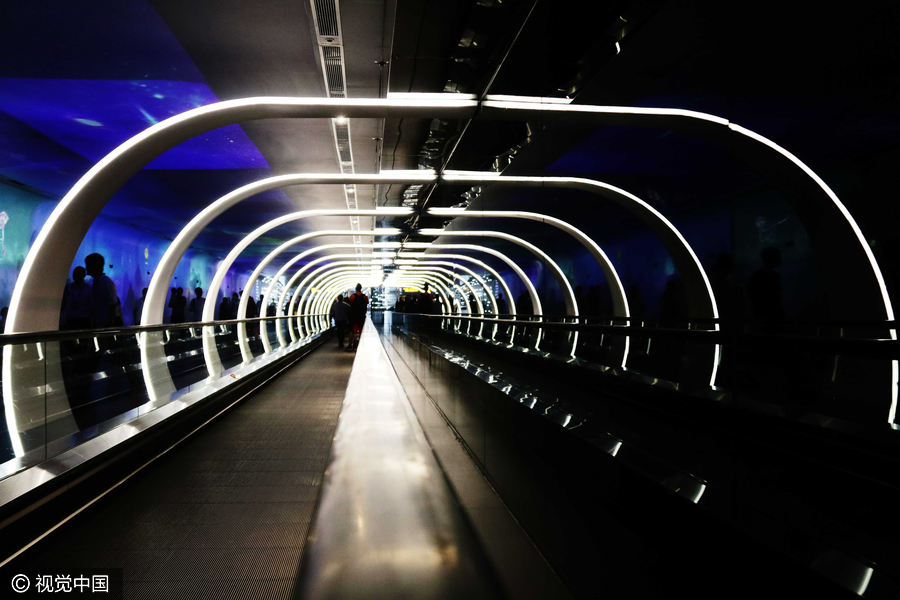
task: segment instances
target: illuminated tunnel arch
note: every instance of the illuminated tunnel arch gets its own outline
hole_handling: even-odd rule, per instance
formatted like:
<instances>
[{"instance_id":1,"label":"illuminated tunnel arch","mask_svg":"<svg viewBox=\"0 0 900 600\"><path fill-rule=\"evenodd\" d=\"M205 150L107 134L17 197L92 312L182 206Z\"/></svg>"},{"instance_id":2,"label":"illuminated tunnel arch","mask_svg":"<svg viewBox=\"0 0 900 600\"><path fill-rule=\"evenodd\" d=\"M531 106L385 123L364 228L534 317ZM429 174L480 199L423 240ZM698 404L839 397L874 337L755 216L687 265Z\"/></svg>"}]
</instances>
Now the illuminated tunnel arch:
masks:
<instances>
[{"instance_id":1,"label":"illuminated tunnel arch","mask_svg":"<svg viewBox=\"0 0 900 600\"><path fill-rule=\"evenodd\" d=\"M462 269L470 274L478 280L479 284L483 286L486 292L493 298L493 296L489 289L480 277L475 273L469 269L453 263L446 262L445 264L449 264L454 267ZM462 282L474 293L474 288L466 281L461 278L459 274L455 274L445 269L430 269L429 272L442 272L452 274L456 277L459 277ZM383 281L382 281L380 285L387 285L390 278L390 276ZM314 313L321 306L317 304L313 310ZM480 308L482 308L480 302L478 302ZM321 291L317 294L322 295Z\"/></svg>"},{"instance_id":2,"label":"illuminated tunnel arch","mask_svg":"<svg viewBox=\"0 0 900 600\"><path fill-rule=\"evenodd\" d=\"M566 306L568 316L578 316L578 309L573 290L565 274L556 262L547 254L535 245L521 238L503 232L476 230L456 230L448 231L441 229L425 229L416 230L418 234L428 236L464 236L493 237L511 242L526 249L548 265L562 291ZM629 350L629 341L626 335L625 347L623 353L622 364L624 368ZM577 330L573 336L573 350L577 344L578 334ZM626 312L623 316L629 317L627 303L623 307ZM538 333L538 343L540 340L540 333Z\"/></svg>"},{"instance_id":3,"label":"illuminated tunnel arch","mask_svg":"<svg viewBox=\"0 0 900 600\"><path fill-rule=\"evenodd\" d=\"M859 310L859 302L870 303L877 296L879 310L886 319L893 319L893 311L880 269L868 244L851 215L824 181L791 153L763 136L710 114L679 109L592 106L534 102L534 98L489 97L480 102L470 98L440 98L430 95L388 99L253 98L226 101L199 107L157 123L117 147L87 172L60 202L40 232L23 265L9 307L7 327L9 332L46 331L61 303L62 287L47 283L63 281L88 228L114 193L134 174L163 152L196 135L230 124L267 118L382 118L386 117L469 118L516 120L559 118L591 123L664 128L691 133L730 149L752 164L763 165L804 188L804 199L788 198L803 209L798 211L802 218L812 213L831 238L839 234L855 242L834 252L836 260L828 264L848 265L847 276L859 280L857 297L866 296L851 308Z\"/></svg>"},{"instance_id":4,"label":"illuminated tunnel arch","mask_svg":"<svg viewBox=\"0 0 900 600\"><path fill-rule=\"evenodd\" d=\"M406 242L406 247L430 248L428 247L445 248L482 252L501 259L513 270L523 283L532 300L535 314L542 314L541 304L533 285L527 276L515 262L500 251L482 246L470 244L455 245ZM516 315L515 302L508 286L500 274L486 263L477 259L461 255L450 255L459 260L466 260L478 265L491 273L500 283L508 297L510 313ZM276 304L277 316L282 316L287 295L302 272L301 270L293 276L284 287L280 297ZM280 277L291 266L304 257L315 252L318 248L313 248L302 253L288 261L276 277ZM399 248L401 242L380 242L372 245L388 248ZM276 330L281 347L287 345L280 327ZM420 253L407 253L401 252L397 255L402 258L412 258ZM380 229L372 231L363 231L362 235L375 235L386 230ZM267 305L275 279L265 297ZM429 255L425 255L438 257L446 255Z\"/></svg>"},{"instance_id":5,"label":"illuminated tunnel arch","mask_svg":"<svg viewBox=\"0 0 900 600\"><path fill-rule=\"evenodd\" d=\"M372 288L380 285L380 275L378 282L358 276L353 280L346 271L340 273L324 273L310 286L310 292L307 297L307 309L302 316L309 323L310 331L314 332L329 328L329 319L325 314L333 301L335 293L354 288L357 282L364 288Z\"/></svg>"},{"instance_id":6,"label":"illuminated tunnel arch","mask_svg":"<svg viewBox=\"0 0 900 600\"><path fill-rule=\"evenodd\" d=\"M311 261L302 266L292 277L282 291L281 297L278 304L282 310L285 304L285 299L290 289L295 289L288 305L287 316L294 316L293 307L299 297L300 292L308 282L308 279L304 279L301 283L294 288L294 284L299 277L316 264L322 261ZM292 342L296 341L292 328L288 328L289 332L291 336ZM359 261L348 261L354 264L359 264ZM282 343L282 338L279 338L279 342ZM361 259L364 255L358 255Z\"/></svg>"},{"instance_id":7,"label":"illuminated tunnel arch","mask_svg":"<svg viewBox=\"0 0 900 600\"><path fill-rule=\"evenodd\" d=\"M449 284L455 285L456 278L469 290L469 294L474 297L476 306L480 314L485 315L484 306L477 294L474 286L468 281L463 278L462 274L437 266L423 267L416 269L408 269L412 271L427 272L431 273L436 277L443 280ZM461 298L467 307L467 312L471 315L472 310L469 304L467 297L465 295ZM480 334L483 328L479 328L479 334Z\"/></svg>"},{"instance_id":8,"label":"illuminated tunnel arch","mask_svg":"<svg viewBox=\"0 0 900 600\"><path fill-rule=\"evenodd\" d=\"M478 274L464 266L446 261L429 261L449 265L461 269L474 277L483 288L488 295L492 302L496 305L496 301L491 291ZM314 305L314 307L311 311L312 313L321 312L322 304L323 300L319 299ZM452 273L445 269L425 269L432 274L436 271L453 274L454 276L459 277L459 274ZM474 294L474 288L464 279L460 279ZM479 309L483 311L483 308L476 294L475 295ZM387 285L390 279L389 275L380 285ZM326 296L329 294L325 291L321 291L317 293L320 296Z\"/></svg>"},{"instance_id":9,"label":"illuminated tunnel arch","mask_svg":"<svg viewBox=\"0 0 900 600\"><path fill-rule=\"evenodd\" d=\"M314 302L321 290L331 284L329 280L347 272L361 272L357 277L357 282L369 281L372 276L372 270L375 265L381 265L380 261L370 259L361 261L366 264L361 270L357 267L356 271L351 265L343 268L334 268L342 265L361 264L359 260L355 261L339 261L330 263L312 273L308 284L301 295L297 307L298 322L302 319L307 331L318 329L309 321L318 321L318 326L322 325L323 319L315 317ZM376 285L380 284L381 274L379 270L379 280ZM373 287L367 283L364 287Z\"/></svg>"},{"instance_id":10,"label":"illuminated tunnel arch","mask_svg":"<svg viewBox=\"0 0 900 600\"><path fill-rule=\"evenodd\" d=\"M829 302L835 316L852 318L862 313L893 321L894 313L881 270L857 223L827 184L800 159L764 136L710 114L677 109L546 104L526 98L489 96L483 101L467 98L436 98L432 95L388 100L299 98L253 98L225 101L193 109L160 122L124 142L91 168L61 200L34 241L20 272L10 302L6 330L10 333L52 330L64 290L62 285L87 230L114 193L135 173L165 151L194 136L230 124L268 118L373 118L400 117L538 120L549 117L603 124L665 128L695 134L734 152L744 160L771 173L800 194L787 196L801 219L818 225L807 229L816 246L819 261L842 274L842 288L855 290L853 295ZM3 360L4 407L11 444L17 457L24 453L16 412L17 380L30 378L26 368L13 370L11 364L26 365L32 357L26 348L5 346ZM888 418L892 423L896 414L898 363L892 360L892 402ZM887 330L892 339L897 339L895 330Z\"/></svg>"},{"instance_id":11,"label":"illuminated tunnel arch","mask_svg":"<svg viewBox=\"0 0 900 600\"><path fill-rule=\"evenodd\" d=\"M198 234L218 216L241 201L264 191L288 186L305 184L418 183L482 183L504 186L529 186L575 188L606 197L625 207L643 221L660 237L683 276L687 292L691 316L716 318L718 314L712 289L704 270L690 246L680 233L663 215L635 196L621 189L602 182L581 178L533 177L499 177L495 174L464 171L449 173L440 177L433 173L388 172L370 175L317 174L309 173L270 177L238 188L211 203L184 227L169 246L153 276L142 316L142 325L161 323L166 290L177 265ZM550 224L577 238L597 261L609 281L617 314L623 312L617 305L621 304L624 292L613 267L605 254L593 240L563 220L532 212L504 211L507 217L528 218ZM431 209L432 214L455 216L486 216L485 212L461 211L457 209ZM324 216L323 212L309 215ZM494 216L501 216L496 210Z\"/></svg>"},{"instance_id":12,"label":"illuminated tunnel arch","mask_svg":"<svg viewBox=\"0 0 900 600\"><path fill-rule=\"evenodd\" d=\"M399 248L400 242L389 243L383 243L357 244L326 244L315 246L298 254L284 263L267 287L263 295L264 306L268 306L272 299L272 294L276 286L277 281L286 273L289 268L307 256L322 251L341 248L390 248L394 247ZM270 353L273 349L266 335L263 338L265 353ZM278 327L279 339L280 346L286 345L283 338L283 334ZM282 305L276 306L276 316L280 316L283 314ZM363 232L365 235L369 234L374 236L377 232Z\"/></svg>"},{"instance_id":13,"label":"illuminated tunnel arch","mask_svg":"<svg viewBox=\"0 0 900 600\"><path fill-rule=\"evenodd\" d=\"M390 208L371 210L319 210L301 211L281 216L262 225L246 236L231 250L226 258L221 262L213 279L209 286L208 296L213 297L217 296L222 282L231 266L240 254L257 238L278 226L313 216L355 216L406 215L414 213L409 209ZM517 244L527 249L549 265L553 274L561 289L568 313L573 316L579 315L572 288L565 275L556 262L536 246L520 238L501 232L468 231L464 233L454 231L449 233L462 235L479 234L483 237L498 237ZM214 305L204 305L203 320L214 320ZM216 359L210 359L211 376L220 372L220 362ZM424 235L440 235L444 231L439 229L419 230ZM620 307L624 313L617 316L629 316L627 305L622 289L622 303ZM212 340L204 336L204 347L212 344ZM287 242L279 248L288 248L291 242ZM277 254L273 252L267 257L269 261ZM625 356L627 356L628 343L626 338ZM213 353L204 351L206 355L211 357ZM577 332L574 337L577 343Z\"/></svg>"},{"instance_id":14,"label":"illuminated tunnel arch","mask_svg":"<svg viewBox=\"0 0 900 600\"><path fill-rule=\"evenodd\" d=\"M332 269L339 269L343 271L352 271L359 277L367 276L371 274L371 260L364 268L359 260L352 261L339 261L320 266L307 275L305 279L298 285L291 299L288 309L288 316L298 315L297 324L298 331L302 331L304 316L300 306L296 312L293 308L298 299L302 302L305 298L310 288L319 275L325 271ZM303 296L299 293L304 289Z\"/></svg>"},{"instance_id":15,"label":"illuminated tunnel arch","mask_svg":"<svg viewBox=\"0 0 900 600\"><path fill-rule=\"evenodd\" d=\"M167 397L176 390L169 371L164 349L164 340L161 332L142 334L141 352L142 374L149 397L153 400ZM289 247L317 237L337 235L377 236L398 234L401 230L390 228L366 231L350 230L337 230L331 229L315 231L295 237L281 246ZM163 303L165 299L164 294L168 287L170 281L155 277L151 282L152 289L148 288L148 299L152 291L157 299L162 292ZM202 320L207 321L214 321L215 302L207 302L204 306ZM218 297L219 285L213 294L212 288L207 289L207 298ZM238 315L246 314L247 301L242 297L243 313L239 309ZM149 302L145 301L142 319L146 316ZM244 328L239 338L246 337L246 328ZM158 301L158 305L161 314L162 304ZM280 333L280 327L275 329Z\"/></svg>"},{"instance_id":16,"label":"illuminated tunnel arch","mask_svg":"<svg viewBox=\"0 0 900 600\"><path fill-rule=\"evenodd\" d=\"M243 200L263 191L291 185L322 183L346 184L353 183L423 183L427 182L472 183L489 183L495 185L562 187L576 188L606 197L625 207L643 221L660 237L683 276L690 316L718 318L718 312L712 288L704 270L693 250L677 229L660 213L632 194L603 182L580 178L531 177L499 177L493 174L461 171L449 173L440 177L433 173L389 172L369 175L317 174L299 174L271 177L238 188L213 202L186 225L168 248L153 276L142 316L142 325L161 323L166 291L179 261L196 237L214 218ZM432 214L450 216L502 216L540 221L554 226L575 237L597 261L609 282L615 315L629 317L624 287L607 256L593 240L563 220L533 212L508 211L478 212L453 209L430 209ZM238 337L245 360L249 352L246 336L246 324L240 323ZM714 385L720 357L720 348L716 346L709 384ZM251 287L268 262L259 266L246 286ZM245 314L248 297L242 296L237 314ZM268 338L264 336L264 348L271 350ZM325 216L324 210L307 216Z\"/></svg>"},{"instance_id":17,"label":"illuminated tunnel arch","mask_svg":"<svg viewBox=\"0 0 900 600\"><path fill-rule=\"evenodd\" d=\"M281 216L258 227L242 239L221 262L209 286L208 296L217 296L222 282L237 257L255 240L275 227L313 216L401 216L413 214L412 209L394 208L384 208L373 210L329 210L301 211ZM562 270L549 256L534 245L518 237L499 232L481 232L485 236L500 237L524 247L549 264L554 275L562 291L568 314L572 316L578 316L578 309L573 290ZM614 274L614 269L600 249L589 238L572 226L565 224L565 228L583 244L590 248L604 270L610 268ZM629 317L627 300L620 280L617 274L611 282L618 288L614 295L618 294L620 302L614 305L616 316ZM518 214L513 211L508 211L502 215L508 218L521 218L533 220L535 213ZM203 320L214 320L214 306L204 305ZM444 230L429 229L418 231L424 235L440 235L433 232ZM559 227L565 222L553 218L552 223ZM458 230L451 233L463 235Z\"/></svg>"},{"instance_id":18,"label":"illuminated tunnel arch","mask_svg":"<svg viewBox=\"0 0 900 600\"><path fill-rule=\"evenodd\" d=\"M417 261L426 261L431 258L440 259L462 260L472 262L489 272L500 285L506 295L509 314L515 319L517 312L513 295L504 278L494 269L484 262L466 255L460 254L447 253L431 254L421 254L405 252L400 252L397 257L401 260L406 260L413 259ZM510 339L513 340L515 333L515 325L510 329ZM540 303L535 305L536 314L541 315L541 310ZM499 309L495 308L495 312L500 319ZM497 329L495 324L493 337L495 337ZM530 284L532 283L525 277L526 281Z\"/></svg>"},{"instance_id":19,"label":"illuminated tunnel arch","mask_svg":"<svg viewBox=\"0 0 900 600\"><path fill-rule=\"evenodd\" d=\"M253 357L249 345L246 332L247 327L245 322L238 324L238 339L243 361L248 363ZM309 266L328 260L352 258L366 258L372 256L355 254L330 254L315 259L306 264ZM245 289L252 288L264 266L268 265L273 255L272 253L263 260L250 277L245 285ZM249 301L249 294L242 294L237 315L245 314L246 309ZM280 250L295 244L295 243L292 239L289 243L283 244L279 246ZM312 253L308 251L302 254Z\"/></svg>"},{"instance_id":20,"label":"illuminated tunnel arch","mask_svg":"<svg viewBox=\"0 0 900 600\"><path fill-rule=\"evenodd\" d=\"M442 306L442 311L444 315L450 315L450 309L452 306L452 298L459 295L455 287L452 292L449 288L445 287L443 283L427 273L418 273L414 275L412 274L400 278L392 279L393 283L386 285L389 287L394 287L399 286L406 287L405 282L417 282L418 285L427 284L438 293L443 296L446 304ZM424 287L420 289L424 290Z\"/></svg>"},{"instance_id":21,"label":"illuminated tunnel arch","mask_svg":"<svg viewBox=\"0 0 900 600\"><path fill-rule=\"evenodd\" d=\"M305 301L311 289L318 288L318 292L312 292L312 296L324 296L320 299L325 302L330 301L331 291L336 289L331 282L339 282L339 285L351 284L369 272L364 269L361 271L353 266L346 266L341 263L333 263L319 268L316 272L310 274L298 287L295 296L301 289L305 290L296 307L293 307L294 301L292 300L289 314L298 318L298 328L303 327L309 335L314 329L309 322L308 316L316 311L312 299L308 306ZM432 274L422 274L427 278L431 278ZM301 319L306 325L300 324ZM354 273L353 277L347 274ZM437 282L436 278L430 281ZM445 297L449 296L445 293Z\"/></svg>"},{"instance_id":22,"label":"illuminated tunnel arch","mask_svg":"<svg viewBox=\"0 0 900 600\"><path fill-rule=\"evenodd\" d=\"M454 269L459 269L475 279L486 293L491 303L496 320L500 318L497 309L497 301L491 289L475 271L464 266L448 260L415 260L406 265L400 262L400 270L426 270L428 266L435 265L443 267L451 266ZM495 324L492 329L492 340L496 334L497 327ZM487 316L483 306L479 306L480 310L482 316ZM481 322L479 328L479 336L483 331L483 322ZM426 265L425 267L419 267L415 264ZM475 294L476 300L479 300L477 294Z\"/></svg>"},{"instance_id":23,"label":"illuminated tunnel arch","mask_svg":"<svg viewBox=\"0 0 900 600\"><path fill-rule=\"evenodd\" d=\"M430 255L405 252L400 252L398 255L398 264L405 264L400 261L410 260L418 262L429 262L430 259L439 260L460 260L471 262L485 270L497 281L510 300L508 303L509 314L516 316L515 302L511 300L512 293L505 280L497 271L484 262L466 255L460 254L434 254ZM496 299L492 299L495 308L494 313L499 315L498 307L496 303Z\"/></svg>"}]
</instances>

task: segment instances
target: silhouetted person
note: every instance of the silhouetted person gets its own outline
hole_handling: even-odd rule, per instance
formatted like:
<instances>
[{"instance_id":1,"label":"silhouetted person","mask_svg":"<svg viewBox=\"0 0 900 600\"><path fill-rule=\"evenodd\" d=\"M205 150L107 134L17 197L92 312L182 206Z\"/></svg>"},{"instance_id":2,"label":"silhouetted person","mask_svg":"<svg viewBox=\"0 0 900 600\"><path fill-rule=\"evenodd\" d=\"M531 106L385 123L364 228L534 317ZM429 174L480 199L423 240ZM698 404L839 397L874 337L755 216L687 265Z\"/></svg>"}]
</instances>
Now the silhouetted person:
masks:
<instances>
[{"instance_id":1,"label":"silhouetted person","mask_svg":"<svg viewBox=\"0 0 900 600\"><path fill-rule=\"evenodd\" d=\"M747 291L751 304L753 318L768 320L783 320L785 315L782 303L782 287L780 274L775 270L782 265L780 251L776 248L770 247L761 251L760 256L764 266L752 274L748 282Z\"/></svg>"},{"instance_id":2,"label":"silhouetted person","mask_svg":"<svg viewBox=\"0 0 900 600\"><path fill-rule=\"evenodd\" d=\"M675 279L670 279L667 283L665 290L661 297L660 304L659 315L660 325L664 327L683 327L686 316L686 305L684 297L683 289L679 280Z\"/></svg>"},{"instance_id":3,"label":"silhouetted person","mask_svg":"<svg viewBox=\"0 0 900 600\"><path fill-rule=\"evenodd\" d=\"M202 321L202 315L206 299L202 297L203 291L201 287L197 287L195 290L195 298L192 299L189 306L190 317L192 322L198 322Z\"/></svg>"},{"instance_id":4,"label":"silhouetted person","mask_svg":"<svg viewBox=\"0 0 900 600\"><path fill-rule=\"evenodd\" d=\"M344 301L343 295L338 295L331 307L330 312L330 317L334 320L335 324L339 347L343 347L346 330L349 325L350 305Z\"/></svg>"},{"instance_id":5,"label":"silhouetted person","mask_svg":"<svg viewBox=\"0 0 900 600\"><path fill-rule=\"evenodd\" d=\"M224 296L221 302L219 307L218 320L229 320L231 317L231 303L228 297Z\"/></svg>"},{"instance_id":6,"label":"silhouetted person","mask_svg":"<svg viewBox=\"0 0 900 600\"><path fill-rule=\"evenodd\" d=\"M367 296L362 293L362 286L358 282L355 293L351 295L349 300L350 310L349 318L351 323L349 342L347 347L348 351L358 347L361 332L364 326L366 316L366 312L369 301Z\"/></svg>"},{"instance_id":7,"label":"silhouetted person","mask_svg":"<svg viewBox=\"0 0 900 600\"><path fill-rule=\"evenodd\" d=\"M585 315L587 310L586 301L583 294L583 287L579 285L574 288L574 294L575 300L579 315Z\"/></svg>"},{"instance_id":8,"label":"silhouetted person","mask_svg":"<svg viewBox=\"0 0 900 600\"><path fill-rule=\"evenodd\" d=\"M142 297L135 302L133 309L133 316L134 320L133 323L139 326L142 315L143 309L146 299L148 291L148 288L144 287L142 291Z\"/></svg>"},{"instance_id":9,"label":"silhouetted person","mask_svg":"<svg viewBox=\"0 0 900 600\"><path fill-rule=\"evenodd\" d=\"M248 301L244 317L242 318L257 318L257 305L252 295L248 293ZM251 323L247 323L247 331L249 336L257 336L259 331L259 322L253 322Z\"/></svg>"},{"instance_id":10,"label":"silhouetted person","mask_svg":"<svg viewBox=\"0 0 900 600\"><path fill-rule=\"evenodd\" d=\"M720 316L723 320L722 327L727 327L731 324L726 321L740 318L740 298L739 289L733 282L732 272L733 268L733 259L730 254L722 253L717 256L716 262L709 270L708 275L715 297Z\"/></svg>"},{"instance_id":11,"label":"silhouetted person","mask_svg":"<svg viewBox=\"0 0 900 600\"><path fill-rule=\"evenodd\" d=\"M517 313L521 315L530 315L534 314L534 310L531 298L527 291L523 291L516 300Z\"/></svg>"},{"instance_id":12,"label":"silhouetted person","mask_svg":"<svg viewBox=\"0 0 900 600\"><path fill-rule=\"evenodd\" d=\"M496 298L497 304L496 311L498 315L504 315L510 313L506 302L503 296L502 292L497 294Z\"/></svg>"},{"instance_id":13,"label":"silhouetted person","mask_svg":"<svg viewBox=\"0 0 900 600\"><path fill-rule=\"evenodd\" d=\"M8 307L0 308L0 333L5 333L5 328L7 317L8 311Z\"/></svg>"},{"instance_id":14,"label":"silhouetted person","mask_svg":"<svg viewBox=\"0 0 900 600\"><path fill-rule=\"evenodd\" d=\"M85 257L86 274L93 278L92 284L91 323L92 328L101 328L121 325L121 309L118 298L115 284L104 272L105 258L96 252Z\"/></svg>"},{"instance_id":15,"label":"silhouetted person","mask_svg":"<svg viewBox=\"0 0 900 600\"><path fill-rule=\"evenodd\" d=\"M63 299L63 322L62 329L68 330L91 329L92 286L85 281L86 269L80 266L74 269L72 275L73 281L66 284Z\"/></svg>"},{"instance_id":16,"label":"silhouetted person","mask_svg":"<svg viewBox=\"0 0 900 600\"><path fill-rule=\"evenodd\" d=\"M179 287L180 288L173 288L171 297L168 305L171 310L170 323L176 324L185 322L185 315L186 299L183 294L183 288Z\"/></svg>"}]
</instances>

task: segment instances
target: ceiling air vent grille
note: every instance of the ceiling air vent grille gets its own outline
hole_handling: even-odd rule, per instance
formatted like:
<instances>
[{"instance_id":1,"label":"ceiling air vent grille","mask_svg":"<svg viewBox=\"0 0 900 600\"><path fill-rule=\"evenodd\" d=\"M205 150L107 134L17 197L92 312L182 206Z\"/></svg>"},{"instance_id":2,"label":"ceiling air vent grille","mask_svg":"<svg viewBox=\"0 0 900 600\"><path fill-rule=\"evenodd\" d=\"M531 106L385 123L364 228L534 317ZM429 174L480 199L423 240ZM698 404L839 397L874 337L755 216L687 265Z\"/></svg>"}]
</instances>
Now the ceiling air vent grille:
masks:
<instances>
[{"instance_id":1,"label":"ceiling air vent grille","mask_svg":"<svg viewBox=\"0 0 900 600\"><path fill-rule=\"evenodd\" d=\"M329 96L334 97L341 98L345 97L345 90L344 71L342 49L340 46L320 46L321 49L326 81Z\"/></svg>"},{"instance_id":2,"label":"ceiling air vent grille","mask_svg":"<svg viewBox=\"0 0 900 600\"><path fill-rule=\"evenodd\" d=\"M346 163L352 162L352 156L350 143L349 128L346 123L335 123L335 133L338 150L341 162Z\"/></svg>"},{"instance_id":3,"label":"ceiling air vent grille","mask_svg":"<svg viewBox=\"0 0 900 600\"><path fill-rule=\"evenodd\" d=\"M346 80L341 31L341 24L339 0L310 0L317 31L318 42L327 96L331 98L343 98L347 97ZM346 175L355 173L353 161L349 122L344 118L334 118L332 122L336 149L338 154L341 172ZM343 185L347 207L352 210L358 208L356 185ZM360 230L359 217L350 217L351 230ZM361 244L360 236L354 236L354 244ZM361 248L357 248L357 254L361 253Z\"/></svg>"},{"instance_id":4,"label":"ceiling air vent grille","mask_svg":"<svg viewBox=\"0 0 900 600\"><path fill-rule=\"evenodd\" d=\"M340 35L338 12L337 4L335 0L314 0L314 7L319 36L332 36L336 37Z\"/></svg>"}]
</instances>

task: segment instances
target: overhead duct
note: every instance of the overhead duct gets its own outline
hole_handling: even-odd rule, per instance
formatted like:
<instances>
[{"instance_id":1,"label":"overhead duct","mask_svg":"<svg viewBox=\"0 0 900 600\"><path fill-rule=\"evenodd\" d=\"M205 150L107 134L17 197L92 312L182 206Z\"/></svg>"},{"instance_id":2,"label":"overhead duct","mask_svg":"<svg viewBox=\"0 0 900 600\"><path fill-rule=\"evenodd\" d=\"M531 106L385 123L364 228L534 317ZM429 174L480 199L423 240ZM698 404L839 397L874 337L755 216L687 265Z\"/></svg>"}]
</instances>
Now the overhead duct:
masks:
<instances>
[{"instance_id":1,"label":"overhead duct","mask_svg":"<svg viewBox=\"0 0 900 600\"><path fill-rule=\"evenodd\" d=\"M309 0L313 14L317 40L327 96L333 98L346 98L346 74L342 38L339 0ZM349 122L345 119L332 119L333 134L342 174L351 174L355 173L352 152ZM358 208L356 189L355 185L345 185L344 191L347 208L353 210ZM359 230L359 217L350 217L351 230ZM361 240L358 236L354 236L354 243L360 244Z\"/></svg>"}]
</instances>

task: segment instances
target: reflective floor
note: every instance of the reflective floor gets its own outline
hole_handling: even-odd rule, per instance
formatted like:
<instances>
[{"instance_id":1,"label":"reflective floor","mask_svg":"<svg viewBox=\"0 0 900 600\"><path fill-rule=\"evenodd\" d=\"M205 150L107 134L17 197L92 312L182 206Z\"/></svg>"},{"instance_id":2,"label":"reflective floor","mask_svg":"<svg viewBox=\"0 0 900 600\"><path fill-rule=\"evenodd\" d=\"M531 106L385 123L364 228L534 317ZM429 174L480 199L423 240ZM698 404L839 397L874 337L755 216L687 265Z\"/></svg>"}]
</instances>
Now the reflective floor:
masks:
<instances>
[{"instance_id":1,"label":"reflective floor","mask_svg":"<svg viewBox=\"0 0 900 600\"><path fill-rule=\"evenodd\" d=\"M364 330L352 372L334 442L332 461L327 471L304 568L301 597L307 598L499 598L503 595L434 456L370 321Z\"/></svg>"}]
</instances>

